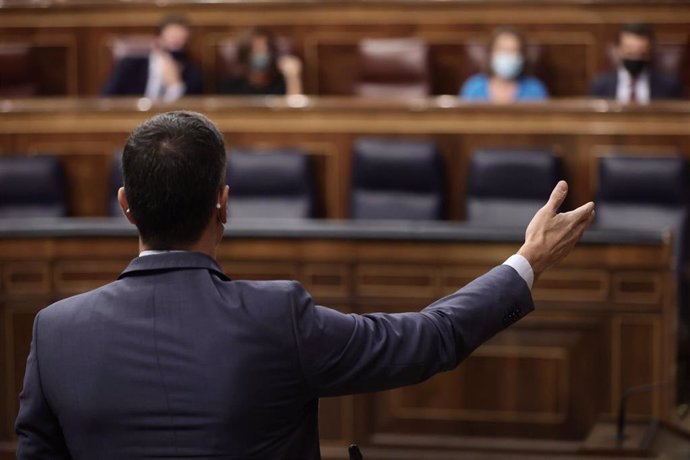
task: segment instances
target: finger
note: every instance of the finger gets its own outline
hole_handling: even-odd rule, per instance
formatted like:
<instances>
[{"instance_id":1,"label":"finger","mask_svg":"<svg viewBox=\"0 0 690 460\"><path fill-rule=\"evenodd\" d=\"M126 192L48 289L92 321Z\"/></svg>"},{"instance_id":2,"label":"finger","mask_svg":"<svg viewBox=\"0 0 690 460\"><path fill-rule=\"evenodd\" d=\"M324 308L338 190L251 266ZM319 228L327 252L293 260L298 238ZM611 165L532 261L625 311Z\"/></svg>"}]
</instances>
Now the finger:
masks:
<instances>
[{"instance_id":1,"label":"finger","mask_svg":"<svg viewBox=\"0 0 690 460\"><path fill-rule=\"evenodd\" d=\"M596 212L593 209L589 214L585 214L585 218L581 221L580 221L575 224L576 234L575 243L580 240L585 231L589 228L594 220Z\"/></svg>"},{"instance_id":2,"label":"finger","mask_svg":"<svg viewBox=\"0 0 690 460\"><path fill-rule=\"evenodd\" d=\"M563 213L564 217L571 221L574 225L587 219L594 213L595 207L594 202L589 202L569 212Z\"/></svg>"},{"instance_id":3,"label":"finger","mask_svg":"<svg viewBox=\"0 0 690 460\"><path fill-rule=\"evenodd\" d=\"M555 213L558 212L557 211L563 203L567 195L568 189L568 184L564 181L559 181L553 190L547 203L546 207Z\"/></svg>"}]
</instances>

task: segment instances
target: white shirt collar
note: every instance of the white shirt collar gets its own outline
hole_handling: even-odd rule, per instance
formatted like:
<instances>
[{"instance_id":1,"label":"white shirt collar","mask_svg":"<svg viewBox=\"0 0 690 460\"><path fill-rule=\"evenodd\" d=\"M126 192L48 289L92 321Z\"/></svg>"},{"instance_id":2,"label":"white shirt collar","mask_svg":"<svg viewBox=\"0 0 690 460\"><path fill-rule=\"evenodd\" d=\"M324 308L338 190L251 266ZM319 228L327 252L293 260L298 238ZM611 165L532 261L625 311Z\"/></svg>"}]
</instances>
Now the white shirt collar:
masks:
<instances>
[{"instance_id":1,"label":"white shirt collar","mask_svg":"<svg viewBox=\"0 0 690 460\"><path fill-rule=\"evenodd\" d=\"M139 257L143 257L152 255L168 253L173 253L188 252L190 251L178 250L144 250L139 253Z\"/></svg>"}]
</instances>

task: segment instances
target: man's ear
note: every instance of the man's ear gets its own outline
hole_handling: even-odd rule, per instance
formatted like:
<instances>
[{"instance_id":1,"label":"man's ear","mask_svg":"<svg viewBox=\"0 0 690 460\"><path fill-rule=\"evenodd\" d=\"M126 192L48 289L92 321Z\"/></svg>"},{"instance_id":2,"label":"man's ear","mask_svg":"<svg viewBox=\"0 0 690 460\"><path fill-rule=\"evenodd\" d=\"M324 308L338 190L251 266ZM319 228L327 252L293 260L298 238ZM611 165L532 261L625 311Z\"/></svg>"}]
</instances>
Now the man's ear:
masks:
<instances>
[{"instance_id":1,"label":"man's ear","mask_svg":"<svg viewBox=\"0 0 690 460\"><path fill-rule=\"evenodd\" d=\"M120 187L117 194L117 199L123 213L127 219L130 223L135 224L135 221L134 221L130 211L124 187Z\"/></svg>"},{"instance_id":2,"label":"man's ear","mask_svg":"<svg viewBox=\"0 0 690 460\"><path fill-rule=\"evenodd\" d=\"M226 224L227 222L228 206L229 188L226 184L220 190L217 203L220 205L218 210L218 215L219 219L222 224Z\"/></svg>"}]
</instances>

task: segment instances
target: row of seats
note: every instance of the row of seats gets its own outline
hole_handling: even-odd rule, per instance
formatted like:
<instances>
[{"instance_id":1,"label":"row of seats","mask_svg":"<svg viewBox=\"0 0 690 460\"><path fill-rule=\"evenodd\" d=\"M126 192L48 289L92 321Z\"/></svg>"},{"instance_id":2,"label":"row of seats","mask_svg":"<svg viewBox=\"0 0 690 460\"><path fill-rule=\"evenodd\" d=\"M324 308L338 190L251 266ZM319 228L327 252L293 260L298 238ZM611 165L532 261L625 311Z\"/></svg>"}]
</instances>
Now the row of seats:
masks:
<instances>
[{"instance_id":1,"label":"row of seats","mask_svg":"<svg viewBox=\"0 0 690 460\"><path fill-rule=\"evenodd\" d=\"M439 220L445 217L445 171L443 157L434 142L415 140L395 140L380 138L362 138L355 143L352 180L351 217L355 219L384 219ZM679 156L631 156L612 155L601 158L599 168L598 221L606 226L667 227L674 226L681 211L686 208L687 166L685 159ZM469 222L490 225L524 226L546 199L561 175L558 157L547 151L531 150L479 150L471 158L467 188L466 215ZM236 149L229 153L227 181L232 190L231 218L264 217L301 218L316 217L314 174L310 155L297 149L265 150ZM68 216L65 178L59 159L51 156L0 156L0 216ZM115 157L111 181L112 215L121 214L114 197L122 182L119 153Z\"/></svg>"},{"instance_id":2,"label":"row of seats","mask_svg":"<svg viewBox=\"0 0 690 460\"><path fill-rule=\"evenodd\" d=\"M429 141L364 138L355 142L351 194L351 218L359 219L441 220L445 215L444 159L435 144ZM679 286L685 286L683 272L688 256L688 163L682 156L635 156L611 155L600 158L597 199L597 224L598 228L672 231L675 236L676 272L679 277ZM467 184L466 217L469 224L524 228L537 210L544 204L561 175L558 157L547 151L531 150L479 150L472 156ZM230 218L314 218L316 194L311 156L297 149L267 150L235 150L229 153L227 181L232 191ZM0 160L0 217L63 216L68 214L65 177L58 158L50 156L2 156ZM116 199L116 191L122 184L119 152L115 157L111 181L111 212L114 217L122 214ZM686 305L687 296L684 287L679 294L681 305ZM684 315L690 316L690 308L683 308Z\"/></svg>"}]
</instances>

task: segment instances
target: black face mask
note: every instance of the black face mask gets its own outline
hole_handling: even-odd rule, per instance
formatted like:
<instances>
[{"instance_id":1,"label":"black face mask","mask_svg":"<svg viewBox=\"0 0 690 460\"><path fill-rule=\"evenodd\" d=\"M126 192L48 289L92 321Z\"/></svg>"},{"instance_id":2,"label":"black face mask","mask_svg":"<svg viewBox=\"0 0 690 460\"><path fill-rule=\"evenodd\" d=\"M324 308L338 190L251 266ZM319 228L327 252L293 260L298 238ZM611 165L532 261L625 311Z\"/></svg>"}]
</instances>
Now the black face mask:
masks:
<instances>
[{"instance_id":1,"label":"black face mask","mask_svg":"<svg viewBox=\"0 0 690 460\"><path fill-rule=\"evenodd\" d=\"M178 62L182 63L186 61L187 59L187 55L185 50L177 50L173 51L168 51L168 52L173 59Z\"/></svg>"},{"instance_id":2,"label":"black face mask","mask_svg":"<svg viewBox=\"0 0 690 460\"><path fill-rule=\"evenodd\" d=\"M634 77L639 76L647 67L650 61L639 59L623 59L622 62L624 68Z\"/></svg>"}]
</instances>

